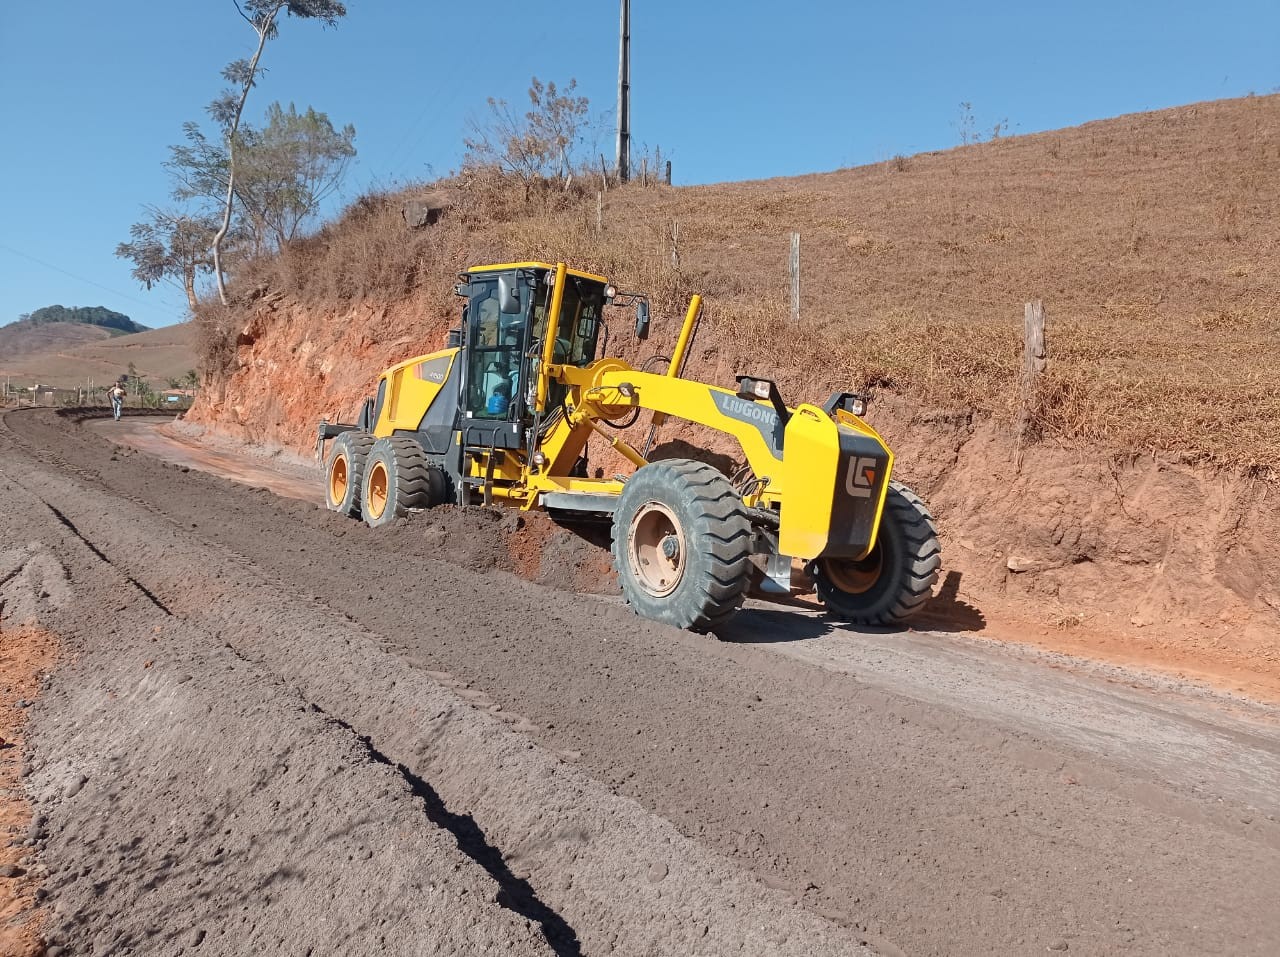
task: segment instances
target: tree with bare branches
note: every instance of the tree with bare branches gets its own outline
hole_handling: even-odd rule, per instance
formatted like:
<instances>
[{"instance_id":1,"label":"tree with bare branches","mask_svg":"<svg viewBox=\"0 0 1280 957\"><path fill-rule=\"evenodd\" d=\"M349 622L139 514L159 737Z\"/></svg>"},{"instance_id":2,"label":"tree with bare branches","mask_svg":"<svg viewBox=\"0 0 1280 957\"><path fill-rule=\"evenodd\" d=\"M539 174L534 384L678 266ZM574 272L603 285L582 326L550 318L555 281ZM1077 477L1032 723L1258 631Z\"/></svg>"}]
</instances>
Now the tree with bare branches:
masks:
<instances>
[{"instance_id":1,"label":"tree with bare branches","mask_svg":"<svg viewBox=\"0 0 1280 957\"><path fill-rule=\"evenodd\" d=\"M212 239L218 228L218 221L213 214L196 214L150 206L147 219L130 227L130 241L118 244L114 254L133 263L132 277L149 289L160 281L172 281L182 286L193 314L197 306L196 279L213 271L214 265L211 253Z\"/></svg>"},{"instance_id":2,"label":"tree with bare branches","mask_svg":"<svg viewBox=\"0 0 1280 957\"><path fill-rule=\"evenodd\" d=\"M505 100L489 97L489 116L486 121L473 123L473 136L464 140L465 149L464 165L497 167L524 180L526 184L537 178L565 178L578 166L576 152L584 142L589 124L588 116L589 106L587 97L574 95L577 85L573 78L562 90L553 82L544 83L534 76L528 91L531 108L521 116Z\"/></svg>"},{"instance_id":3,"label":"tree with bare branches","mask_svg":"<svg viewBox=\"0 0 1280 957\"><path fill-rule=\"evenodd\" d=\"M230 85L207 109L223 131L228 156L227 185L221 223L212 240L214 271L220 300L224 306L228 304L221 259L221 246L231 228L237 170L236 140L245 104L260 72L260 61L267 42L278 34L278 18L282 12L299 18L320 20L324 26L335 26L338 19L346 15L345 6L336 0L233 0L237 12L253 29L257 38L256 48L251 58L234 60L224 68L222 76Z\"/></svg>"}]
</instances>

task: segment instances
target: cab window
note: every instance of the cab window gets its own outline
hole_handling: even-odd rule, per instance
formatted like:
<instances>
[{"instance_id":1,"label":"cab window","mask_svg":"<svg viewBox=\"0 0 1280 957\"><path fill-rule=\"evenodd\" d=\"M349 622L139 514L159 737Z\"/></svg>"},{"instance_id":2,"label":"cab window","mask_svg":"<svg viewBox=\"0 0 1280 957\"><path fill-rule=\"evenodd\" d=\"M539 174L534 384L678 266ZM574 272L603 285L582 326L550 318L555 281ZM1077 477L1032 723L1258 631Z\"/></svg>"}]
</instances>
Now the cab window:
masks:
<instances>
[{"instance_id":1,"label":"cab window","mask_svg":"<svg viewBox=\"0 0 1280 957\"><path fill-rule=\"evenodd\" d=\"M497 279L472 280L472 294L468 310L471 325L467 348L468 369L465 408L473 418L508 420L514 416L518 405L523 351L524 311L519 314L504 314L500 312Z\"/></svg>"}]
</instances>

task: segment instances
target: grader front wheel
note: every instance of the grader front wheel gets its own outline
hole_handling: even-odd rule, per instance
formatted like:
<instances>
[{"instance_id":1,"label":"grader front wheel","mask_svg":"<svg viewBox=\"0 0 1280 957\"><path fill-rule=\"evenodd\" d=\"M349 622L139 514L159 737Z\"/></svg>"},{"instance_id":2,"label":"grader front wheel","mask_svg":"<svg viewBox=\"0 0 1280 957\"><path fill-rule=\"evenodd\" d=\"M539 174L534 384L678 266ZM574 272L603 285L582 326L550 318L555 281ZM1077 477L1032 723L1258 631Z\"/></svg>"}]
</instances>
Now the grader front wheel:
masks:
<instances>
[{"instance_id":1,"label":"grader front wheel","mask_svg":"<svg viewBox=\"0 0 1280 957\"><path fill-rule=\"evenodd\" d=\"M640 616L703 633L725 622L742 603L751 570L752 529L739 496L721 473L708 465L691 460L675 459L651 463L640 468L625 484L614 515L612 552L623 596Z\"/></svg>"},{"instance_id":2,"label":"grader front wheel","mask_svg":"<svg viewBox=\"0 0 1280 957\"><path fill-rule=\"evenodd\" d=\"M811 566L818 595L831 613L855 624L881 626L900 624L921 609L930 596L941 561L941 550L932 516L921 499L902 483L890 482L877 542L870 554L861 559L818 558Z\"/></svg>"}]
</instances>

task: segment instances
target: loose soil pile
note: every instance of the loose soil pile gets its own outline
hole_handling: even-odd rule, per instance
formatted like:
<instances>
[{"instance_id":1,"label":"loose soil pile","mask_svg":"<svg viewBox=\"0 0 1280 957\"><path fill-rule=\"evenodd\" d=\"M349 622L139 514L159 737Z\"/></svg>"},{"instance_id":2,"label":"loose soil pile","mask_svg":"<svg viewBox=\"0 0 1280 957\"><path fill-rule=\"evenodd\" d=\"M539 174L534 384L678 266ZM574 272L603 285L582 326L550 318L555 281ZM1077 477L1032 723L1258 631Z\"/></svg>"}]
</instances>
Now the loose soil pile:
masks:
<instances>
[{"instance_id":1,"label":"loose soil pile","mask_svg":"<svg viewBox=\"0 0 1280 957\"><path fill-rule=\"evenodd\" d=\"M79 657L59 673L35 713L30 789L49 817L50 933L84 951L93 940L146 952L240 952L316 945L318 952L403 952L411 942L478 952L495 945L566 953L848 953L866 941L883 952L960 953L1269 952L1280 931L1269 891L1280 879L1276 809L1251 807L1192 774L1173 783L960 710L900 695L772 653L766 644L714 642L641 621L617 605L535 586L503 572L462 569L420 521L376 532L312 507L121 451L49 414L10 413L0 426L0 535L42 543L66 574L69 604L36 606Z\"/></svg>"},{"instance_id":2,"label":"loose soil pile","mask_svg":"<svg viewBox=\"0 0 1280 957\"><path fill-rule=\"evenodd\" d=\"M451 561L475 571L501 570L548 587L585 594L617 594L617 584L609 552L609 529L607 525L559 524L544 513L467 507L446 506L413 515L403 522L421 533L427 549L437 551L441 559Z\"/></svg>"}]
</instances>

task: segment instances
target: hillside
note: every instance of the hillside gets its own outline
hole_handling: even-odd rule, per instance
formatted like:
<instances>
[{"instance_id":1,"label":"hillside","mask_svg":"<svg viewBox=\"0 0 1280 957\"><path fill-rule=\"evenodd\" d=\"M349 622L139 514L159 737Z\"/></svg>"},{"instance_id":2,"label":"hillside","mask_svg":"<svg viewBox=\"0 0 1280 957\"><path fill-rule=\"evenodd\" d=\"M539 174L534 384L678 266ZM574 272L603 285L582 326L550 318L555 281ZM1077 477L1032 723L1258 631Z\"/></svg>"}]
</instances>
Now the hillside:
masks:
<instances>
[{"instance_id":1,"label":"hillside","mask_svg":"<svg viewBox=\"0 0 1280 957\"><path fill-rule=\"evenodd\" d=\"M132 361L140 375L156 384L171 378L180 378L197 365L192 326L185 323L129 335L113 335L97 326L56 323L35 326L24 332L18 342L37 344L36 332L57 329L58 336L29 351L9 353L4 335L12 326L0 327L0 376L10 376L15 387L36 383L73 388L90 379L99 384L109 382L126 371ZM71 330L86 330L71 336Z\"/></svg>"},{"instance_id":2,"label":"hillside","mask_svg":"<svg viewBox=\"0 0 1280 957\"><path fill-rule=\"evenodd\" d=\"M1216 622L1258 622L1256 653L1279 661L1280 525L1265 499L1280 462L1280 369L1271 358L1280 320L1279 228L1272 214L1280 199L1280 96L1186 106L798 178L686 188L632 186L607 192L597 233L595 187L537 194L530 205L517 187L476 179L439 184L457 199L440 224L412 232L399 214L408 193L364 198L316 237L241 273L232 309L204 306L197 319L214 379L189 417L248 439L310 449L317 418L350 418L382 367L440 346L458 311L451 291L457 270L473 263L564 259L655 295L653 338L641 348L624 319L613 326L612 346L633 360L669 350L688 293L704 292L709 302L687 375L730 385L734 372L771 372L789 399L823 399L833 388L875 387L871 418L899 453L899 473L923 492L941 518L949 567L970 597L1036 597L1065 628L1096 618L1114 628L1178 621L1184 642L1210 642ZM1023 302L1043 298L1049 317L1049 396L1038 418L1044 438L1017 467L1011 429L1017 408ZM788 235L802 233L802 317L792 325L786 304ZM671 424L662 438L690 436Z\"/></svg>"},{"instance_id":3,"label":"hillside","mask_svg":"<svg viewBox=\"0 0 1280 957\"><path fill-rule=\"evenodd\" d=\"M1048 432L1128 452L1165 450L1181 457L1268 469L1280 464L1280 442L1270 424L1280 412L1280 370L1267 360L1277 329L1280 276L1274 253L1280 233L1271 214L1280 196L1280 96L1187 106L807 177L701 187L610 190L604 199L604 235L594 233L596 194L530 215L499 189L461 189L453 219L415 233L403 226L398 195L363 200L310 243L256 267L243 283L270 291L265 308L242 308L217 322L254 330L250 338L279 334L288 315L291 337L314 357L278 370L307 395L297 418L248 406L246 425L298 444L319 407L354 403L382 366L435 345L457 310L450 294L455 271L473 262L565 258L656 294L655 349L694 290L708 295L708 312L699 342L705 361L722 366L738 358L776 368L793 396L853 384L878 383L930 404L969 406L1007 421L1013 417L1023 301L1040 296L1046 302L1056 401L1045 411ZM802 320L790 329L785 299L788 233L802 232ZM228 382L260 394L262 384L244 371ZM678 224L679 269L671 267L671 225ZM341 368L322 367L337 345L344 359ZM239 363L261 351L244 344ZM210 419L227 411L205 407Z\"/></svg>"},{"instance_id":4,"label":"hillside","mask_svg":"<svg viewBox=\"0 0 1280 957\"><path fill-rule=\"evenodd\" d=\"M16 321L0 327L0 367L9 366L14 359L35 354L52 352L112 338L116 333L103 327L78 323L35 323Z\"/></svg>"},{"instance_id":5,"label":"hillside","mask_svg":"<svg viewBox=\"0 0 1280 957\"><path fill-rule=\"evenodd\" d=\"M81 323L102 327L117 333L134 333L147 331L148 327L135 322L128 316L102 306L80 307L67 307L60 305L52 305L37 309L19 320L33 324L50 323Z\"/></svg>"}]
</instances>

